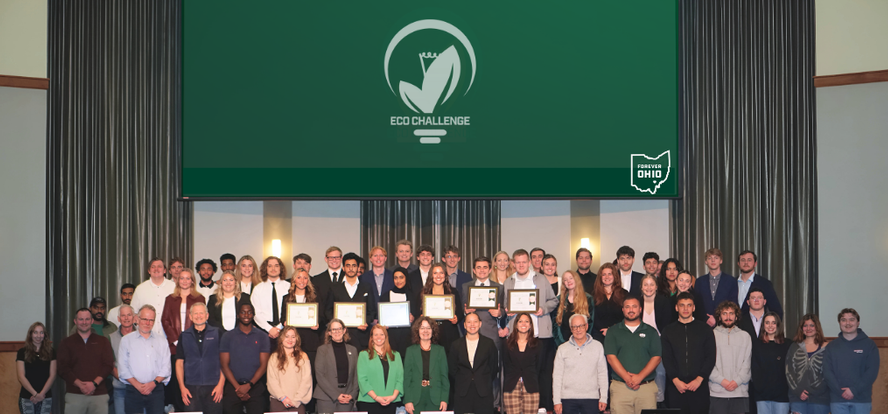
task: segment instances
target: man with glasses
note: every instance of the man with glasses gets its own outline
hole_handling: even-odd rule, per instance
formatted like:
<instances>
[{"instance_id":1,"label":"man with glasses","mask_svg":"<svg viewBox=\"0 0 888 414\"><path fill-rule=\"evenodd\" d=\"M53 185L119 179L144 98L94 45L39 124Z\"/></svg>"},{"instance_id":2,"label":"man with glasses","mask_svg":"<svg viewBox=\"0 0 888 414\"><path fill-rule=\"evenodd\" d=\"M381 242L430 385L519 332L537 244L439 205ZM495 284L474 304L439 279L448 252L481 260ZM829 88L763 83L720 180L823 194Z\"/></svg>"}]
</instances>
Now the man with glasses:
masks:
<instances>
[{"instance_id":1,"label":"man with glasses","mask_svg":"<svg viewBox=\"0 0 888 414\"><path fill-rule=\"evenodd\" d=\"M755 253L749 250L745 250L738 255L738 266L740 271L740 275L738 279L738 303L741 307L741 313L744 314L749 311L749 293L753 287L760 289L764 296L764 300L768 303L768 310L777 313L782 320L784 315L780 301L775 291L772 283L765 277L755 272L757 264L757 257Z\"/></svg>"},{"instance_id":2,"label":"man with glasses","mask_svg":"<svg viewBox=\"0 0 888 414\"><path fill-rule=\"evenodd\" d=\"M608 393L607 363L604 354L604 348L599 342L594 340L587 332L589 322L586 316L582 314L573 314L568 321L572 334L570 339L558 347L555 359L553 373L553 398L555 414L595 413L606 410Z\"/></svg>"},{"instance_id":3,"label":"man with glasses","mask_svg":"<svg viewBox=\"0 0 888 414\"><path fill-rule=\"evenodd\" d=\"M371 269L365 273L360 275L360 281L370 286L374 301L378 303L379 299L394 288L394 276L393 271L385 268L385 264L387 260L387 252L382 246L374 246L370 251L370 257Z\"/></svg>"},{"instance_id":4,"label":"man with glasses","mask_svg":"<svg viewBox=\"0 0 888 414\"><path fill-rule=\"evenodd\" d=\"M125 400L125 412L134 413L160 414L164 413L164 387L169 381L171 376L170 351L166 338L153 332L157 314L153 306L146 304L141 307L138 313L138 329L137 334L130 334L121 339L118 355L118 370L120 381L126 383Z\"/></svg>"},{"instance_id":5,"label":"man with glasses","mask_svg":"<svg viewBox=\"0 0 888 414\"><path fill-rule=\"evenodd\" d=\"M655 328L642 322L641 317L642 309L640 299L630 294L625 297L622 304L624 320L608 329L604 345L606 357L613 370L610 387L611 397L611 406L613 414L622 414L637 413L644 409L657 409L657 387L655 381L655 371L660 362L662 353L660 338Z\"/></svg>"},{"instance_id":6,"label":"man with glasses","mask_svg":"<svg viewBox=\"0 0 888 414\"><path fill-rule=\"evenodd\" d=\"M467 273L459 269L458 265L461 259L459 248L453 245L449 245L446 250L444 259L445 263L445 270L448 276L448 280L452 288L459 291L464 284L472 280L472 277Z\"/></svg>"}]
</instances>

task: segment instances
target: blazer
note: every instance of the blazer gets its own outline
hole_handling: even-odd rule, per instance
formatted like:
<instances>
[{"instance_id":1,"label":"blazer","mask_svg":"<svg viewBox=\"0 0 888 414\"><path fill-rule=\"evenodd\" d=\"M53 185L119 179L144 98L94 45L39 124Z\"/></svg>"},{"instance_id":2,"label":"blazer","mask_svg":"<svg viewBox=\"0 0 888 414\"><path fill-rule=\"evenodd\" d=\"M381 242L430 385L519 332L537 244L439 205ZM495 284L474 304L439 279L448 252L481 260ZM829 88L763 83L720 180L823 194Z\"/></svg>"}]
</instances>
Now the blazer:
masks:
<instances>
[{"instance_id":1,"label":"blazer","mask_svg":"<svg viewBox=\"0 0 888 414\"><path fill-rule=\"evenodd\" d=\"M543 310L543 315L538 318L539 338L549 338L553 337L552 324L552 320L549 314L555 310L558 305L558 300L548 281L545 276L539 273L535 273L532 275L534 284L541 294L538 300L539 305ZM509 291L515 289L516 278L517 273L509 277L504 284L504 293ZM510 328L515 316L509 317ZM507 293L504 297L508 297Z\"/></svg>"},{"instance_id":2,"label":"blazer","mask_svg":"<svg viewBox=\"0 0 888 414\"><path fill-rule=\"evenodd\" d=\"M348 356L348 362L349 366L348 373L349 378L345 388L338 388L339 382L336 374L337 370L335 356L332 344L324 344L318 348L315 363L315 367L317 386L314 388L313 397L320 400L331 401L337 401L340 394L346 394L351 395L354 402L358 395L358 384L356 375L357 369L357 361L358 353L356 348L350 344L346 343L345 345Z\"/></svg>"},{"instance_id":3,"label":"blazer","mask_svg":"<svg viewBox=\"0 0 888 414\"><path fill-rule=\"evenodd\" d=\"M368 326L367 330L362 331L354 327L347 328L351 339L350 343L359 349L365 349L369 342L369 326L377 317L377 306L372 294L370 286L359 281L354 297L350 296L345 286L345 282L341 283L331 284L329 295L329 304L327 308L326 320L332 320L334 316L334 312L335 302L361 302L366 304L366 311L365 320Z\"/></svg>"},{"instance_id":4,"label":"blazer","mask_svg":"<svg viewBox=\"0 0 888 414\"><path fill-rule=\"evenodd\" d=\"M736 303L739 294L737 281L734 277L722 271L719 279L719 283L716 290L715 299L712 298L709 282L709 273L697 278L694 289L698 292L706 314L714 316L715 309L722 301L729 300Z\"/></svg>"},{"instance_id":5,"label":"blazer","mask_svg":"<svg viewBox=\"0 0 888 414\"><path fill-rule=\"evenodd\" d=\"M424 285L421 274L421 270L417 267L416 269L409 272L407 278L412 290L419 292L423 290Z\"/></svg>"},{"instance_id":6,"label":"blazer","mask_svg":"<svg viewBox=\"0 0 888 414\"><path fill-rule=\"evenodd\" d=\"M176 347L173 342L178 341L180 335L183 330L182 326L180 309L182 301L181 296L171 294L166 297L161 322L170 350L171 355L176 355ZM186 313L185 330L192 326L191 319L186 317L193 303L201 302L205 303L206 299L201 295L196 296L190 295L186 297Z\"/></svg>"},{"instance_id":7,"label":"blazer","mask_svg":"<svg viewBox=\"0 0 888 414\"><path fill-rule=\"evenodd\" d=\"M208 324L217 328L224 334L225 330L223 325L222 316L222 306L216 306L217 294L212 294L207 302L208 314ZM250 295L247 293L242 293L241 297L236 306L238 307L242 304L246 303L250 303Z\"/></svg>"},{"instance_id":8,"label":"blazer","mask_svg":"<svg viewBox=\"0 0 888 414\"><path fill-rule=\"evenodd\" d=\"M750 287L750 291L754 288L760 288L763 292L767 309L776 313L780 316L781 320L783 320L783 310L782 306L771 281L759 274L755 273ZM749 298L749 292L747 292L746 296L740 304L741 308L741 313L747 314L749 310L749 306L747 302ZM738 294L739 292L739 285L738 287Z\"/></svg>"},{"instance_id":9,"label":"blazer","mask_svg":"<svg viewBox=\"0 0 888 414\"><path fill-rule=\"evenodd\" d=\"M319 274L312 277L311 282L316 289L318 293L319 297L326 297L328 294L332 285L336 283L340 283L344 278L344 272L341 267L338 272L337 278L336 282L332 282L330 274L329 269Z\"/></svg>"},{"instance_id":10,"label":"blazer","mask_svg":"<svg viewBox=\"0 0 888 414\"><path fill-rule=\"evenodd\" d=\"M655 294L653 306L655 321L657 326L657 330L662 334L663 329L668 325L678 319L673 319L674 310L674 306L671 305L671 301L666 297L660 294ZM644 298L641 299L642 311L644 312L647 305L644 300ZM642 313L642 319L644 316Z\"/></svg>"},{"instance_id":11,"label":"blazer","mask_svg":"<svg viewBox=\"0 0 888 414\"><path fill-rule=\"evenodd\" d=\"M480 334L473 365L469 361L466 337L460 337L452 343L449 355L450 375L455 384L454 397L465 397L468 393L469 389L473 382L479 397L485 397L492 394L492 384L495 373L499 371L499 364L497 350L492 340Z\"/></svg>"},{"instance_id":12,"label":"blazer","mask_svg":"<svg viewBox=\"0 0 888 414\"><path fill-rule=\"evenodd\" d=\"M393 274L392 270L385 269L383 275L383 279L382 292L378 291L374 273L372 268L359 276L359 281L368 285L373 296L375 304L379 302L382 295L388 292L394 288Z\"/></svg>"},{"instance_id":13,"label":"blazer","mask_svg":"<svg viewBox=\"0 0 888 414\"><path fill-rule=\"evenodd\" d=\"M641 284L642 279L644 276L644 274L636 271L632 271L631 278L631 287L623 286L623 288L627 290L629 294L640 298L642 297ZM618 269L618 274L614 277L621 277L622 275Z\"/></svg>"},{"instance_id":14,"label":"blazer","mask_svg":"<svg viewBox=\"0 0 888 414\"><path fill-rule=\"evenodd\" d=\"M442 402L448 402L450 389L449 370L445 349L441 345L431 344L429 369L430 383L429 392L432 403L437 406ZM417 343L407 348L404 364L404 391L403 404L409 403L418 404L422 395L423 366L421 348Z\"/></svg>"},{"instance_id":15,"label":"blazer","mask_svg":"<svg viewBox=\"0 0 888 414\"><path fill-rule=\"evenodd\" d=\"M398 352L393 351L394 359L388 361L389 366L387 381L384 377L384 373L381 361L379 356L375 355L373 359L369 359L369 352L376 352L365 350L358 353L357 372L358 376L359 394L357 401L361 402L376 403L368 394L372 389L378 396L388 396L393 395L395 390L399 392L393 402L400 402L404 391L403 383L404 379L404 367Z\"/></svg>"},{"instance_id":16,"label":"blazer","mask_svg":"<svg viewBox=\"0 0 888 414\"><path fill-rule=\"evenodd\" d=\"M512 392L516 388L519 378L523 378L525 389L528 393L535 393L540 392L539 378L540 358L541 344L534 347L526 346L524 352L520 352L517 348L505 348L502 355L503 363L504 382L503 389L504 392Z\"/></svg>"},{"instance_id":17,"label":"blazer","mask_svg":"<svg viewBox=\"0 0 888 414\"><path fill-rule=\"evenodd\" d=\"M476 309L476 313L479 317L482 323L480 330L480 334L492 339L496 342L500 340L498 333L498 318L493 317L487 309ZM459 290L464 308L468 308L468 291L470 287L474 287L476 281L473 279L462 284ZM500 316L504 314L502 305L504 296L504 290L502 285L492 280L488 280L490 287L499 287L499 292L498 303L500 303Z\"/></svg>"},{"instance_id":18,"label":"blazer","mask_svg":"<svg viewBox=\"0 0 888 414\"><path fill-rule=\"evenodd\" d=\"M455 291L459 291L464 284L474 279L473 276L461 270L457 269L456 286L451 286ZM447 277L449 283L449 274Z\"/></svg>"}]
</instances>

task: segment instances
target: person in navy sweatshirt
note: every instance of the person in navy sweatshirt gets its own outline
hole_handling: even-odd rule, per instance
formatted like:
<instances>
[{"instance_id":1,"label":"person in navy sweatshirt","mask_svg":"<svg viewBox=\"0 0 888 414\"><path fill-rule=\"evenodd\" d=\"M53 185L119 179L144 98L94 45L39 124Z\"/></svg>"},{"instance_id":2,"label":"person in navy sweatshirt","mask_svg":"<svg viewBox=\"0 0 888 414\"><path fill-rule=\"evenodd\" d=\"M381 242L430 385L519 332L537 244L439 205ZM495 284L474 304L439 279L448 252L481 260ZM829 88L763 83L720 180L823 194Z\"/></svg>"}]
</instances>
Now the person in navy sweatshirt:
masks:
<instances>
[{"instance_id":1,"label":"person in navy sweatshirt","mask_svg":"<svg viewBox=\"0 0 888 414\"><path fill-rule=\"evenodd\" d=\"M878 350L875 342L866 335L859 327L860 317L857 311L851 308L845 308L837 315L841 331L836 340L830 342L824 353L824 374L830 393L830 411L834 414L843 414L870 413L872 408L872 389L878 374L880 361Z\"/></svg>"}]
</instances>

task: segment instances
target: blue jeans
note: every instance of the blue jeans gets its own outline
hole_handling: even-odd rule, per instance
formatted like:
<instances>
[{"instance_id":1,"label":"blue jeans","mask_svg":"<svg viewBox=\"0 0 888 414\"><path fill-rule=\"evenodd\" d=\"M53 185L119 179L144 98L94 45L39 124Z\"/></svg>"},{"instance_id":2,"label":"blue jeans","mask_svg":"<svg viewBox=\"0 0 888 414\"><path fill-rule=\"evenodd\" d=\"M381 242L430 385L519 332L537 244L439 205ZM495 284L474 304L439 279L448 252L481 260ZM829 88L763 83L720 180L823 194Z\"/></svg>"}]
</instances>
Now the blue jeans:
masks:
<instances>
[{"instance_id":1,"label":"blue jeans","mask_svg":"<svg viewBox=\"0 0 888 414\"><path fill-rule=\"evenodd\" d=\"M163 386L156 386L150 395L143 395L133 386L127 383L126 388L124 405L126 414L142 414L143 412L149 414L164 414L164 391Z\"/></svg>"},{"instance_id":2,"label":"blue jeans","mask_svg":"<svg viewBox=\"0 0 888 414\"><path fill-rule=\"evenodd\" d=\"M125 386L121 388L113 387L113 405L115 414L125 414L125 404L126 388Z\"/></svg>"},{"instance_id":3,"label":"blue jeans","mask_svg":"<svg viewBox=\"0 0 888 414\"><path fill-rule=\"evenodd\" d=\"M599 412L598 407L599 399L562 399L562 414L598 414Z\"/></svg>"},{"instance_id":4,"label":"blue jeans","mask_svg":"<svg viewBox=\"0 0 888 414\"><path fill-rule=\"evenodd\" d=\"M789 402L762 401L756 401L757 412L760 414L785 414L789 413L790 406Z\"/></svg>"},{"instance_id":5,"label":"blue jeans","mask_svg":"<svg viewBox=\"0 0 888 414\"><path fill-rule=\"evenodd\" d=\"M816 404L804 402L790 402L790 408L792 412L797 412L801 414L829 414L830 408L829 404Z\"/></svg>"},{"instance_id":6,"label":"blue jeans","mask_svg":"<svg viewBox=\"0 0 888 414\"><path fill-rule=\"evenodd\" d=\"M842 402L834 403L830 403L830 410L832 414L869 414L872 410L872 403L862 403Z\"/></svg>"}]
</instances>

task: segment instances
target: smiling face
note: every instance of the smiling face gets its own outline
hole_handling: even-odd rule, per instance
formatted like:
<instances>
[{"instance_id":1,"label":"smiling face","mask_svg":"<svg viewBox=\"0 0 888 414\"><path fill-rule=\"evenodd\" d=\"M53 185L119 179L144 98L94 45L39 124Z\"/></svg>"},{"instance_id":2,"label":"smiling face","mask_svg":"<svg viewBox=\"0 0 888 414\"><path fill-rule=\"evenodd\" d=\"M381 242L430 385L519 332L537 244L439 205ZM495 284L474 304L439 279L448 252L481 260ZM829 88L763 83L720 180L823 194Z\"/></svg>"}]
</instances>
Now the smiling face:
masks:
<instances>
[{"instance_id":1,"label":"smiling face","mask_svg":"<svg viewBox=\"0 0 888 414\"><path fill-rule=\"evenodd\" d=\"M331 322L328 332L329 332L333 341L338 343L342 342L345 330L344 326L335 320L334 322Z\"/></svg>"},{"instance_id":2,"label":"smiling face","mask_svg":"<svg viewBox=\"0 0 888 414\"><path fill-rule=\"evenodd\" d=\"M545 254L543 252L538 250L539 251L533 251L531 254L530 261L532 264L534 269L540 269L542 265L542 260Z\"/></svg>"},{"instance_id":3,"label":"smiling face","mask_svg":"<svg viewBox=\"0 0 888 414\"><path fill-rule=\"evenodd\" d=\"M41 345L45 338L45 332L43 327L38 325L34 327L31 333L31 337L30 339L35 348L39 350Z\"/></svg>"},{"instance_id":4,"label":"smiling face","mask_svg":"<svg viewBox=\"0 0 888 414\"><path fill-rule=\"evenodd\" d=\"M426 267L430 266L434 257L432 253L427 251L423 251L419 253L418 252L417 258L421 266Z\"/></svg>"},{"instance_id":5,"label":"smiling face","mask_svg":"<svg viewBox=\"0 0 888 414\"><path fill-rule=\"evenodd\" d=\"M420 339L424 341L430 341L433 333L433 329L427 320L423 319L421 323L418 330Z\"/></svg>"},{"instance_id":6,"label":"smiling face","mask_svg":"<svg viewBox=\"0 0 888 414\"><path fill-rule=\"evenodd\" d=\"M490 264L485 260L481 260L474 263L473 270L475 275L477 279L481 280L485 280L489 277L490 273Z\"/></svg>"},{"instance_id":7,"label":"smiling face","mask_svg":"<svg viewBox=\"0 0 888 414\"><path fill-rule=\"evenodd\" d=\"M436 265L431 269L431 273L433 278L433 283L438 286L443 285L446 279L446 273L443 267Z\"/></svg>"},{"instance_id":8,"label":"smiling face","mask_svg":"<svg viewBox=\"0 0 888 414\"><path fill-rule=\"evenodd\" d=\"M177 279L177 283L180 290L190 290L192 287L194 282L193 279L193 274L189 271L182 271Z\"/></svg>"},{"instance_id":9,"label":"smiling face","mask_svg":"<svg viewBox=\"0 0 888 414\"><path fill-rule=\"evenodd\" d=\"M693 283L693 279L691 275L687 273L680 273L676 279L676 286L680 292L687 292L691 288Z\"/></svg>"},{"instance_id":10,"label":"smiling face","mask_svg":"<svg viewBox=\"0 0 888 414\"><path fill-rule=\"evenodd\" d=\"M306 289L309 282L309 275L304 271L297 273L293 280L295 284L297 289L302 290Z\"/></svg>"},{"instance_id":11,"label":"smiling face","mask_svg":"<svg viewBox=\"0 0 888 414\"><path fill-rule=\"evenodd\" d=\"M562 282L567 290L570 291L575 289L576 287L576 282L574 276L572 272L565 272L562 276Z\"/></svg>"},{"instance_id":12,"label":"smiling face","mask_svg":"<svg viewBox=\"0 0 888 414\"><path fill-rule=\"evenodd\" d=\"M466 315L465 321L464 323L467 334L472 335L477 334L482 324L480 320L478 315L474 313L469 313L471 314Z\"/></svg>"},{"instance_id":13,"label":"smiling face","mask_svg":"<svg viewBox=\"0 0 888 414\"><path fill-rule=\"evenodd\" d=\"M459 253L450 251L446 252L444 257L447 267L452 268L456 268L461 258Z\"/></svg>"},{"instance_id":14,"label":"smiling face","mask_svg":"<svg viewBox=\"0 0 888 414\"><path fill-rule=\"evenodd\" d=\"M208 312L206 306L194 304L190 310L190 319L194 325L203 325L207 323L208 317Z\"/></svg>"},{"instance_id":15,"label":"smiling face","mask_svg":"<svg viewBox=\"0 0 888 414\"><path fill-rule=\"evenodd\" d=\"M527 255L523 254L519 254L513 258L516 271L519 275L525 275L529 272L530 261Z\"/></svg>"},{"instance_id":16,"label":"smiling face","mask_svg":"<svg viewBox=\"0 0 888 414\"><path fill-rule=\"evenodd\" d=\"M608 268L605 268L600 271L599 278L601 278L601 282L604 287L609 287L613 286L614 282L614 275L612 269Z\"/></svg>"},{"instance_id":17,"label":"smiling face","mask_svg":"<svg viewBox=\"0 0 888 414\"><path fill-rule=\"evenodd\" d=\"M283 338L282 343L285 349L289 350L293 350L295 348L297 341L297 333L295 329L286 329Z\"/></svg>"},{"instance_id":18,"label":"smiling face","mask_svg":"<svg viewBox=\"0 0 888 414\"><path fill-rule=\"evenodd\" d=\"M645 297L651 298L655 296L657 292L657 285L656 280L652 277L645 277L642 282L642 291Z\"/></svg>"},{"instance_id":19,"label":"smiling face","mask_svg":"<svg viewBox=\"0 0 888 414\"><path fill-rule=\"evenodd\" d=\"M154 260L156 261L151 262L149 266L149 275L151 278L156 280L164 277L165 267L163 261L159 260Z\"/></svg>"},{"instance_id":20,"label":"smiling face","mask_svg":"<svg viewBox=\"0 0 888 414\"><path fill-rule=\"evenodd\" d=\"M647 274L657 275L659 273L657 273L659 266L659 260L654 258L648 258L644 263L644 268Z\"/></svg>"},{"instance_id":21,"label":"smiling face","mask_svg":"<svg viewBox=\"0 0 888 414\"><path fill-rule=\"evenodd\" d=\"M399 289L403 289L406 285L406 280L407 280L406 276L403 272L399 271L395 272L394 271L393 282L394 280L394 285Z\"/></svg>"},{"instance_id":22,"label":"smiling face","mask_svg":"<svg viewBox=\"0 0 888 414\"><path fill-rule=\"evenodd\" d=\"M578 254L576 259L578 267L581 271L589 271L592 261L592 255L588 252L583 251Z\"/></svg>"},{"instance_id":23,"label":"smiling face","mask_svg":"<svg viewBox=\"0 0 888 414\"><path fill-rule=\"evenodd\" d=\"M220 280L223 292L224 293L232 294L235 290L236 284L237 283L233 274L224 274Z\"/></svg>"},{"instance_id":24,"label":"smiling face","mask_svg":"<svg viewBox=\"0 0 888 414\"><path fill-rule=\"evenodd\" d=\"M134 310L130 307L122 307L119 312L118 317L118 321L121 327L131 328L133 324L135 317Z\"/></svg>"},{"instance_id":25,"label":"smiling face","mask_svg":"<svg viewBox=\"0 0 888 414\"><path fill-rule=\"evenodd\" d=\"M856 334L858 330L859 326L859 321L853 313L848 312L843 314L839 320L840 328L843 334Z\"/></svg>"},{"instance_id":26,"label":"smiling face","mask_svg":"<svg viewBox=\"0 0 888 414\"><path fill-rule=\"evenodd\" d=\"M405 244L397 245L396 256L399 262L404 263L408 263L412 255L412 247Z\"/></svg>"},{"instance_id":27,"label":"smiling face","mask_svg":"<svg viewBox=\"0 0 888 414\"><path fill-rule=\"evenodd\" d=\"M634 298L624 300L622 308L625 320L631 322L637 321L640 317L641 306L638 300Z\"/></svg>"},{"instance_id":28,"label":"smiling face","mask_svg":"<svg viewBox=\"0 0 888 414\"><path fill-rule=\"evenodd\" d=\"M808 320L804 321L802 328L803 333L806 338L812 338L816 336L817 332L816 325L813 320Z\"/></svg>"},{"instance_id":29,"label":"smiling face","mask_svg":"<svg viewBox=\"0 0 888 414\"><path fill-rule=\"evenodd\" d=\"M255 265L252 261L248 259L244 259L240 265L240 272L243 278L249 280L252 276L255 270Z\"/></svg>"},{"instance_id":30,"label":"smiling face","mask_svg":"<svg viewBox=\"0 0 888 414\"><path fill-rule=\"evenodd\" d=\"M503 272L507 270L510 263L509 256L505 253L500 253L494 258L495 264L497 270Z\"/></svg>"},{"instance_id":31,"label":"smiling face","mask_svg":"<svg viewBox=\"0 0 888 414\"><path fill-rule=\"evenodd\" d=\"M178 277L180 272L184 269L184 264L179 261L175 261L170 264L169 272L170 271L171 278L174 280Z\"/></svg>"},{"instance_id":32,"label":"smiling face","mask_svg":"<svg viewBox=\"0 0 888 414\"><path fill-rule=\"evenodd\" d=\"M242 326L251 326L254 316L254 311L252 305L248 304L241 304L238 308L238 323Z\"/></svg>"},{"instance_id":33,"label":"smiling face","mask_svg":"<svg viewBox=\"0 0 888 414\"><path fill-rule=\"evenodd\" d=\"M301 258L297 259L294 263L294 270L299 268L303 269L307 272L310 272L311 268L311 263L310 263L305 260Z\"/></svg>"},{"instance_id":34,"label":"smiling face","mask_svg":"<svg viewBox=\"0 0 888 414\"><path fill-rule=\"evenodd\" d=\"M377 349L381 349L384 347L386 340L386 330L379 325L375 325L373 328L372 336L371 338L374 345Z\"/></svg>"},{"instance_id":35,"label":"smiling face","mask_svg":"<svg viewBox=\"0 0 888 414\"><path fill-rule=\"evenodd\" d=\"M550 257L542 261L542 273L547 276L554 276L556 272L557 268L557 263L556 259Z\"/></svg>"},{"instance_id":36,"label":"smiling face","mask_svg":"<svg viewBox=\"0 0 888 414\"><path fill-rule=\"evenodd\" d=\"M526 314L522 314L515 324L516 328L519 333L526 334L532 329L532 320L530 316Z\"/></svg>"},{"instance_id":37,"label":"smiling face","mask_svg":"<svg viewBox=\"0 0 888 414\"><path fill-rule=\"evenodd\" d=\"M88 333L91 329L91 326L93 322L93 318L90 311L79 311L75 316L74 322L76 326L79 333L84 334Z\"/></svg>"},{"instance_id":38,"label":"smiling face","mask_svg":"<svg viewBox=\"0 0 888 414\"><path fill-rule=\"evenodd\" d=\"M765 317L762 323L766 334L773 337L777 333L778 324L776 318L772 315L768 315L770 316Z\"/></svg>"},{"instance_id":39,"label":"smiling face","mask_svg":"<svg viewBox=\"0 0 888 414\"><path fill-rule=\"evenodd\" d=\"M325 255L325 261L327 264L328 269L336 270L340 268L342 264L342 252L337 250L333 250Z\"/></svg>"},{"instance_id":40,"label":"smiling face","mask_svg":"<svg viewBox=\"0 0 888 414\"><path fill-rule=\"evenodd\" d=\"M387 255L385 253L382 249L376 249L371 252L370 259L372 266L376 268L383 268L387 259Z\"/></svg>"}]
</instances>

